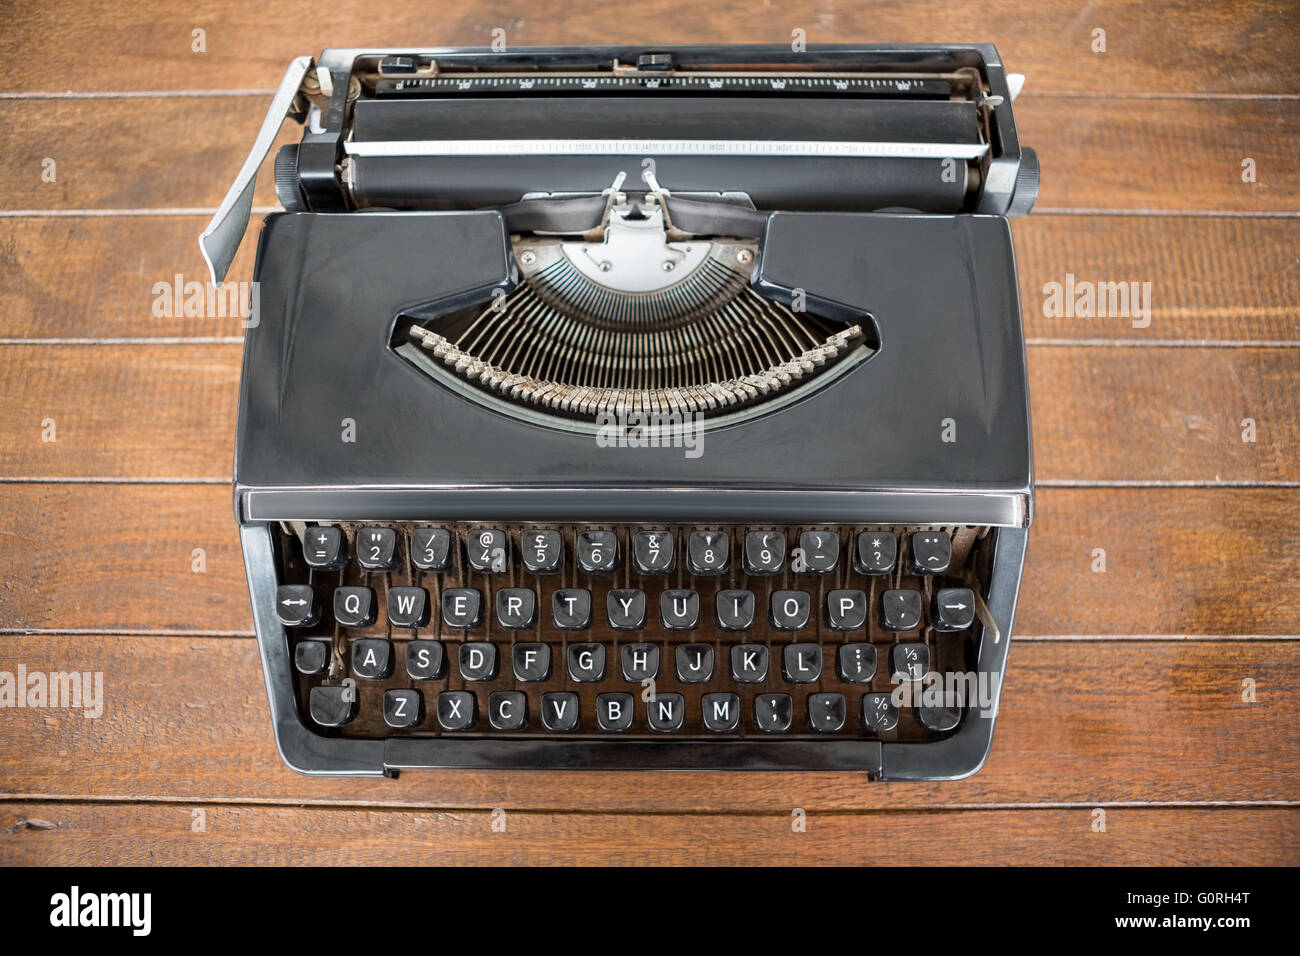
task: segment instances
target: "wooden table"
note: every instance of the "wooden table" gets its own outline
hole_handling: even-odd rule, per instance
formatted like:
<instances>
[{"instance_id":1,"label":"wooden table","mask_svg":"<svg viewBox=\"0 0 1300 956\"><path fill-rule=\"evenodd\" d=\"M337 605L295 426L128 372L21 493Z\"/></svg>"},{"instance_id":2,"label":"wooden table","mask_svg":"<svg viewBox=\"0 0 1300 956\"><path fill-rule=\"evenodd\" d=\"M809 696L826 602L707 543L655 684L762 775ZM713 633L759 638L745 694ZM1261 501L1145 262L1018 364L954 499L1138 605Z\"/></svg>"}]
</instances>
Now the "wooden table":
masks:
<instances>
[{"instance_id":1,"label":"wooden table","mask_svg":"<svg viewBox=\"0 0 1300 956\"><path fill-rule=\"evenodd\" d=\"M612 18L588 3L314 4L297 0L97 7L61 1L5 11L0 43L0 321L0 669L103 671L107 705L99 720L66 710L0 709L0 863L627 862L1300 863L1300 255L1300 12L1286 3L1066 2L658 2ZM1024 141L1038 149L1044 174L1037 210L1014 224L1029 349L1038 486L1037 507L1001 718L988 767L959 784L868 784L853 774L410 773L393 782L307 779L284 768L274 750L231 504L230 478L241 346L238 320L154 317L154 283L206 278L195 239L238 169L289 57L334 45L414 43L484 45L499 26L510 44L785 42L800 28L810 41L993 40L1009 68L1030 78L1015 108ZM1043 287L1066 278L1151 283L1151 321L1046 317ZM252 242L245 243L230 277L249 278ZM262 176L256 203L275 207L270 175ZM504 833L491 827L495 808L507 812ZM806 812L806 832L791 827L796 808Z\"/></svg>"}]
</instances>

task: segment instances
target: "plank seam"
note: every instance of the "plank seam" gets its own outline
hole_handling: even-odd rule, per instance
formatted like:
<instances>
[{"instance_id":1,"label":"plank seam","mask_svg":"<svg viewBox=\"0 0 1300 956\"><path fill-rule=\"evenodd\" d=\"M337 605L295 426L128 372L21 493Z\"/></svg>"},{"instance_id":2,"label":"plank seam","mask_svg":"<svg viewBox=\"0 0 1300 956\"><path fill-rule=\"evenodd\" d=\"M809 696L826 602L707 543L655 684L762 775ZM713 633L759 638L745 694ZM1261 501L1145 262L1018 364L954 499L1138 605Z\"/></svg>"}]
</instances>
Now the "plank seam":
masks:
<instances>
[{"instance_id":1,"label":"plank seam","mask_svg":"<svg viewBox=\"0 0 1300 956\"><path fill-rule=\"evenodd\" d=\"M1300 487L1300 480L1261 480L1185 479L1181 480L1141 479L1039 479L1035 481L1035 488L1201 488L1205 489L1228 488L1254 489L1275 488L1283 489Z\"/></svg>"},{"instance_id":2,"label":"plank seam","mask_svg":"<svg viewBox=\"0 0 1300 956\"><path fill-rule=\"evenodd\" d=\"M70 217L103 218L141 216L173 217L178 216L196 216L211 217L217 211L217 207L158 207L160 208L110 209L90 209L84 208L62 209L32 209L0 210L0 218L63 218ZM281 206L252 206L250 215L265 214L284 211Z\"/></svg>"},{"instance_id":3,"label":"plank seam","mask_svg":"<svg viewBox=\"0 0 1300 956\"><path fill-rule=\"evenodd\" d=\"M276 89L217 89L211 90L190 89L186 90L136 90L114 91L0 91L0 100L10 101L21 100L80 100L113 99L174 98L273 97ZM1282 98L1286 94L1273 94Z\"/></svg>"},{"instance_id":4,"label":"plank seam","mask_svg":"<svg viewBox=\"0 0 1300 956\"><path fill-rule=\"evenodd\" d=\"M0 346L118 346L147 345L243 345L244 339L239 336L184 336L150 337L143 336L134 338L129 337L107 338L0 338Z\"/></svg>"},{"instance_id":5,"label":"plank seam","mask_svg":"<svg viewBox=\"0 0 1300 956\"><path fill-rule=\"evenodd\" d=\"M1054 635L1013 634L1013 641L1049 643L1058 642L1105 642L1114 641L1159 643L1190 642L1212 642L1217 643L1227 641L1254 642L1283 642L1300 641L1300 635L1292 634L1170 634Z\"/></svg>"},{"instance_id":6,"label":"plank seam","mask_svg":"<svg viewBox=\"0 0 1300 956\"><path fill-rule=\"evenodd\" d=\"M1084 99L1089 100L1118 99L1165 100L1197 100L1230 101L1239 100L1244 102L1261 101L1291 101L1300 100L1300 94L1292 93L1232 93L1163 91L1147 92L1101 91L1094 92L1052 91L1025 89L1019 96L1028 99Z\"/></svg>"},{"instance_id":7,"label":"plank seam","mask_svg":"<svg viewBox=\"0 0 1300 956\"><path fill-rule=\"evenodd\" d=\"M1196 210L1177 209L1171 210L1147 208L1122 209L1099 207L1036 207L1032 210L1032 215L1075 216L1113 216L1158 217L1285 219L1300 218L1300 211Z\"/></svg>"},{"instance_id":8,"label":"plank seam","mask_svg":"<svg viewBox=\"0 0 1300 956\"><path fill-rule=\"evenodd\" d=\"M129 485L229 485L233 483L233 477L134 477L112 476L36 476L32 477L12 476L0 477L0 484L86 484L91 485L106 484Z\"/></svg>"},{"instance_id":9,"label":"plank seam","mask_svg":"<svg viewBox=\"0 0 1300 956\"><path fill-rule=\"evenodd\" d=\"M209 630L101 628L0 627L0 636L66 636L135 637L166 637L216 639L226 640L240 638L252 639L256 636L253 630L233 630L217 629Z\"/></svg>"},{"instance_id":10,"label":"plank seam","mask_svg":"<svg viewBox=\"0 0 1300 956\"><path fill-rule=\"evenodd\" d=\"M1107 348L1257 348L1264 349L1300 347L1300 340L1238 340L1118 339L1026 338L1025 343L1028 348L1090 347Z\"/></svg>"},{"instance_id":11,"label":"plank seam","mask_svg":"<svg viewBox=\"0 0 1300 956\"><path fill-rule=\"evenodd\" d=\"M230 798L108 796L92 797L81 796L0 794L0 805L38 802L94 806L106 804L189 807L194 805L278 809L288 806L340 812L388 812L412 814L486 814L496 807L374 802L337 802L286 798L281 800ZM917 807L821 808L806 806L808 812L826 816L851 816L910 813L933 814L976 811L1003 811L1049 812L1063 810L1089 811L1096 808L1135 810L1200 809L1300 809L1300 800L1219 800L1215 801L1123 801L953 803ZM707 817L718 816L789 818L789 809L762 810L673 808L620 809L608 810L566 807L549 807L514 809L508 803L497 805L513 813L530 816L630 817L635 816Z\"/></svg>"}]
</instances>

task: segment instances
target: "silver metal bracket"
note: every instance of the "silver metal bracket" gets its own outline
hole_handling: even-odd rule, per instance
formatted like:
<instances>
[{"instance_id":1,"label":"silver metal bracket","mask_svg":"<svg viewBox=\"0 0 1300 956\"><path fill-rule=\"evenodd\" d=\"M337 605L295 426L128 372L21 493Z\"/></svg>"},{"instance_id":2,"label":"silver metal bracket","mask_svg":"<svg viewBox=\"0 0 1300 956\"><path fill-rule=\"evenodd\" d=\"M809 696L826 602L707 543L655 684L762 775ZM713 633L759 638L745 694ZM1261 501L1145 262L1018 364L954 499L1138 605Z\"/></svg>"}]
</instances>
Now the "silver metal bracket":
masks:
<instances>
[{"instance_id":1,"label":"silver metal bracket","mask_svg":"<svg viewBox=\"0 0 1300 956\"><path fill-rule=\"evenodd\" d=\"M670 241L666 209L661 205L629 204L625 202L612 208L600 241L564 242L560 248L576 269L597 285L627 293L649 293L667 288L693 272L707 259L714 245L708 240Z\"/></svg>"},{"instance_id":2,"label":"silver metal bracket","mask_svg":"<svg viewBox=\"0 0 1300 956\"><path fill-rule=\"evenodd\" d=\"M301 56L294 59L281 81L253 146L231 187L211 220L199 237L199 244L214 284L219 284L227 273L246 230L250 219L258 170L273 146L281 125L292 107L303 80L314 61L310 56Z\"/></svg>"}]
</instances>

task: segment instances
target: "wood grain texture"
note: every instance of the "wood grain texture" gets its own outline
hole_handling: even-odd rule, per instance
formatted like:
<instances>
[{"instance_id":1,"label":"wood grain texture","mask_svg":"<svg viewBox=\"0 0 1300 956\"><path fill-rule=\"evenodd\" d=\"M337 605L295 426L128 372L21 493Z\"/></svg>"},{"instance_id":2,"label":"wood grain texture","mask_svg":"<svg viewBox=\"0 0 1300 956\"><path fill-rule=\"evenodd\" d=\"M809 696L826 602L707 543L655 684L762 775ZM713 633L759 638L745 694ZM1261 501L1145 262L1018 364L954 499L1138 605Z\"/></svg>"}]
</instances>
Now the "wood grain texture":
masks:
<instances>
[{"instance_id":1,"label":"wood grain texture","mask_svg":"<svg viewBox=\"0 0 1300 956\"><path fill-rule=\"evenodd\" d=\"M1300 811L1291 808L1165 809L1128 808L1107 810L1106 833L1092 832L1090 810L1004 810L808 815L805 832L793 833L789 814L599 815L506 812L504 832L494 832L492 812L444 813L363 809L16 802L0 804L0 828L28 818L55 824L52 829L25 829L0 836L0 865L394 865L706 865L1163 865L1295 865L1300 859ZM203 832L195 832L195 809L203 809Z\"/></svg>"},{"instance_id":2,"label":"wood grain texture","mask_svg":"<svg viewBox=\"0 0 1300 956\"><path fill-rule=\"evenodd\" d=\"M155 315L155 284L198 281L207 284L209 277L198 246L198 237L209 219L203 216L133 216L121 217L0 218L0 338L138 338L183 336L202 337L243 335L240 317L196 317ZM250 233L240 247L228 276L231 282L251 281L259 217L255 217Z\"/></svg>"},{"instance_id":3,"label":"wood grain texture","mask_svg":"<svg viewBox=\"0 0 1300 956\"><path fill-rule=\"evenodd\" d=\"M59 1L8 11L7 31L0 37L0 90L270 89L276 85L292 55L316 54L325 46L379 46L411 43L444 46L487 46L494 28L505 28L509 45L606 44L791 43L792 29L803 29L808 43L973 41L996 43L1007 69L1029 74L1031 90L1087 92L1300 93L1290 68L1300 34L1300 19L1290 5L1249 0L1230 4L1183 4L1169 0L1106 0L1096 3L1048 2L1028 5L1010 0L894 0L864 4L818 0L719 0L706 6L651 0L640 8L636 22L601 15L588 3L540 0L525 7L499 0L472 3L418 2L387 7L377 16L372 5L350 0L332 5L326 18L318 6L299 0L217 2L205 0L167 7ZM57 73L26 69L33 58L60 63ZM206 53L192 53L192 30L206 30ZM1106 53L1093 53L1093 30L1106 29ZM67 50L92 50L96 57L65 57Z\"/></svg>"},{"instance_id":4,"label":"wood grain texture","mask_svg":"<svg viewBox=\"0 0 1300 956\"><path fill-rule=\"evenodd\" d=\"M130 210L147 209L216 208L236 176L255 139L269 104L269 97L192 97L171 98L71 100L0 100L0 153L8 160L0 169L0 210L63 209ZM254 206L277 205L273 182L274 148L261 167L254 196ZM282 126L277 146L300 139L301 128L289 121ZM55 182L45 182L42 177L44 158L55 160Z\"/></svg>"},{"instance_id":5,"label":"wood grain texture","mask_svg":"<svg viewBox=\"0 0 1300 956\"><path fill-rule=\"evenodd\" d=\"M0 501L9 519L0 536L0 629L60 628L100 630L253 632L250 605L229 485L96 485L39 483L0 485ZM195 549L202 549L205 572L195 572Z\"/></svg>"},{"instance_id":6,"label":"wood grain texture","mask_svg":"<svg viewBox=\"0 0 1300 956\"><path fill-rule=\"evenodd\" d=\"M1046 488L1039 490L1015 629L1021 636L1264 635L1300 635L1300 518L1295 489L1102 488L1080 489ZM0 539L0 629L253 633L246 586L228 485L0 484L0 510L9 517ZM1096 548L1106 551L1106 572L1092 572ZM192 570L195 548L203 549L206 572Z\"/></svg>"},{"instance_id":7,"label":"wood grain texture","mask_svg":"<svg viewBox=\"0 0 1300 956\"><path fill-rule=\"evenodd\" d=\"M1013 221L1025 332L1028 339L1137 343L1155 341L1300 342L1300 220L1233 217L1073 216L1037 214ZM156 282L208 280L196 241L208 219L199 215L0 219L0 338L231 336L242 334L239 318L155 317L152 310ZM1151 322L1146 328L1134 328L1131 318L1050 317L1044 314L1045 284L1066 282L1066 275L1093 282L1151 282ZM251 281L257 219L228 276L233 281Z\"/></svg>"},{"instance_id":8,"label":"wood grain texture","mask_svg":"<svg viewBox=\"0 0 1300 956\"><path fill-rule=\"evenodd\" d=\"M1012 220L1026 338L1031 342L1058 339L1132 344L1156 340L1191 343L1209 340L1228 342L1300 342L1300 220L1225 217L1061 216L1035 214ZM1066 282L1067 275L1089 282L1151 283L1149 326L1135 329L1132 317L1083 318L1045 315L1045 285Z\"/></svg>"},{"instance_id":9,"label":"wood grain texture","mask_svg":"<svg viewBox=\"0 0 1300 956\"><path fill-rule=\"evenodd\" d=\"M1028 358L1035 468L1039 480L1097 481L1174 480L1263 482L1300 480L1300 460L1294 452L1300 435L1300 398L1294 386L1300 371L1300 349L1212 349L1156 348L1111 350L1075 346L1032 349ZM1255 423L1254 441L1243 441L1243 422L1249 418Z\"/></svg>"},{"instance_id":10,"label":"wood grain texture","mask_svg":"<svg viewBox=\"0 0 1300 956\"><path fill-rule=\"evenodd\" d=\"M1280 482L1300 480L1300 459L1293 452L1300 439L1300 397L1293 385L1300 368L1300 348L1187 349L1163 348L1112 350L1070 346L1031 349L1028 360L1037 478L1048 481L1192 481ZM0 403L9 413L0 418L0 477L228 479L232 473L241 355L239 344L23 345L0 345ZM1244 442L1242 421L1255 420L1255 442ZM55 420L57 441L44 441L44 421Z\"/></svg>"},{"instance_id":11,"label":"wood grain texture","mask_svg":"<svg viewBox=\"0 0 1300 956\"><path fill-rule=\"evenodd\" d=\"M1044 177L1036 208L1180 211L1225 210L1256 213L1300 210L1300 156L1293 146L1300 134L1300 100L1129 100L1063 101L1047 98L1017 103L1016 116L1022 142L1037 149ZM1252 183L1242 182L1242 160L1247 157L1256 159L1258 180Z\"/></svg>"},{"instance_id":12,"label":"wood grain texture","mask_svg":"<svg viewBox=\"0 0 1300 956\"><path fill-rule=\"evenodd\" d=\"M1164 210L1226 210L1249 213L1300 212L1300 155L1293 146L1300 136L1300 99L1227 100L1039 97L1016 102L1016 116L1022 141L1037 149L1044 176L1037 204L1042 209ZM265 98L244 96L184 97L88 100L0 100L0 153L8 160L0 169L0 210L216 208L233 180L253 142L268 104ZM274 150L261 167L254 204L276 205L271 173ZM1246 156L1256 159L1258 182L1241 182L1241 160ZM289 122L281 128L279 143L295 142L301 129ZM56 160L57 181L42 182L42 160Z\"/></svg>"},{"instance_id":13,"label":"wood grain texture","mask_svg":"<svg viewBox=\"0 0 1300 956\"><path fill-rule=\"evenodd\" d=\"M1023 635L1115 634L1300 635L1300 585L1293 584L1300 561L1300 512L1295 489L1126 488L1122 489L1038 489L1034 527L1031 531L1016 622L1017 632ZM1105 572L1094 571L1097 548L1105 551Z\"/></svg>"},{"instance_id":14,"label":"wood grain texture","mask_svg":"<svg viewBox=\"0 0 1300 956\"><path fill-rule=\"evenodd\" d=\"M7 731L0 739L0 795L34 799L52 798L302 803L605 812L727 812L941 808L1017 804L1113 805L1131 803L1300 802L1300 750L1293 745L1300 714L1300 641L1022 642L1013 647L991 756L984 770L968 780L950 783L872 783L855 773L630 773L437 771L404 773L396 780L321 779L299 776L282 765L275 751L255 640L211 638L2 635L0 639L0 670L103 672L104 715L90 720L77 710L13 709L3 715ZM1244 678L1256 681L1256 703L1241 699Z\"/></svg>"},{"instance_id":15,"label":"wood grain texture","mask_svg":"<svg viewBox=\"0 0 1300 956\"><path fill-rule=\"evenodd\" d=\"M5 357L0 374L0 403L9 413L0 419L0 476L19 477L229 478L232 472L241 354L240 345L57 346L12 345L0 347ZM56 441L45 441L43 421L54 419Z\"/></svg>"},{"instance_id":16,"label":"wood grain texture","mask_svg":"<svg viewBox=\"0 0 1300 956\"><path fill-rule=\"evenodd\" d=\"M0 863L774 863L1300 863L1300 515L1295 487L1040 487L1002 710L988 767L957 784L867 785L854 774L410 773L395 781L312 780L285 769L274 749L228 485L0 482L0 669L100 669L108 685L107 713L96 721L62 710L0 710ZM333 44L483 44L502 26L511 44L643 42L648 21L656 43L787 42L796 27L812 42L990 40L1029 84L1015 107L1023 141L1039 150L1045 178L1037 215L1014 222L1029 353L1038 474L1043 481L1295 481L1300 413L1294 391L1300 348L1111 348L1150 343L1296 344L1300 339L1300 82L1292 65L1300 40L1300 7L1261 0L1190 5L1173 0L1022 3L1017 0L723 1L705 6L654 0L622 20L574 0L476 3L334 4L327 14L301 0L137 5L56 0L4 10L0 68L0 210L169 210L169 215L0 217L0 338L238 337L238 320L154 318L153 283L206 277L194 243L207 215L177 211L215 208L240 165L289 58ZM0 477L222 478L230 473L240 346L0 346ZM1044 316L1043 285L1069 275L1095 281L1152 282L1152 323ZM230 277L250 279L251 235ZM4 831L24 818L51 820L55 829ZM1257 419L1258 442L1240 443L1240 417ZM41 418L56 417L58 442L39 442ZM809 811L807 833L790 832L792 808ZM255 202L277 205L264 169ZM1259 182L1241 183L1241 160L1255 159ZM1107 832L1092 833L1092 809L1107 807ZM508 811L506 833L491 832L489 811ZM127 91L128 97L84 98L62 92ZM1092 53L1092 30L1106 29L1107 52ZM207 53L191 52L193 29L205 29ZM1241 700L1242 679L1256 681L1257 703ZM41 182L44 158L57 161L57 181ZM205 812L206 832L193 832L193 810Z\"/></svg>"}]
</instances>

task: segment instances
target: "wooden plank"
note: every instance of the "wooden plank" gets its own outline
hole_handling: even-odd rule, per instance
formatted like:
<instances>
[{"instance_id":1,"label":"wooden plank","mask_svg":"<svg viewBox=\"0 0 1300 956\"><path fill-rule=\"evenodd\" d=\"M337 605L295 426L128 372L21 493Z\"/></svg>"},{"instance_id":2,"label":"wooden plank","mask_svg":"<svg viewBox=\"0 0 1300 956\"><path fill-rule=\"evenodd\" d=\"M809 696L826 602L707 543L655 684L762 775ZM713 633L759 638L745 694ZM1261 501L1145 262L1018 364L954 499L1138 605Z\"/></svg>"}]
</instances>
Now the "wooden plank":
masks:
<instances>
[{"instance_id":1,"label":"wooden plank","mask_svg":"<svg viewBox=\"0 0 1300 956\"><path fill-rule=\"evenodd\" d=\"M1293 147L1300 135L1300 99L1061 99L1041 96L1016 103L1022 141L1037 149L1044 174L1038 204L1042 209L1173 210L1227 210L1250 213L1300 212L1300 155ZM241 165L267 107L264 98L244 96L89 100L0 100L0 153L8 159L0 171L0 210L139 209L217 206ZM254 204L275 205L269 155L258 181ZM1241 162L1245 156L1256 160L1258 182L1241 182ZM42 181L43 159L56 160L56 182ZM280 132L280 143L292 141L300 130L290 122Z\"/></svg>"},{"instance_id":2,"label":"wooden plank","mask_svg":"<svg viewBox=\"0 0 1300 956\"><path fill-rule=\"evenodd\" d=\"M0 670L103 672L103 714L90 720L79 710L14 708L5 712L7 733L0 737L0 795L26 799L230 801L549 810L691 812L704 808L720 812L943 807L1021 804L1113 805L1138 801L1173 803L1300 801L1300 750L1294 730L1300 717L1300 641L1022 642L1013 648L990 761L975 777L952 783L872 783L853 773L689 773L666 777L652 773L514 772L443 771L406 773L396 780L319 779L299 776L282 765L275 751L256 644L251 638L217 638L1 635ZM1255 681L1256 703L1242 701L1242 680Z\"/></svg>"},{"instance_id":3,"label":"wooden plank","mask_svg":"<svg viewBox=\"0 0 1300 956\"><path fill-rule=\"evenodd\" d=\"M151 99L39 100L0 100L0 153L8 160L0 168L0 210L139 209L216 208L236 176L255 139L269 104L269 97L219 96ZM261 167L254 196L254 206L277 205L273 181L274 148ZM283 124L277 146L300 140L302 128L291 122ZM55 182L43 181L44 159L54 159Z\"/></svg>"},{"instance_id":4,"label":"wooden plank","mask_svg":"<svg viewBox=\"0 0 1300 956\"><path fill-rule=\"evenodd\" d=\"M216 865L279 866L498 865L762 866L767 865L997 865L1295 865L1300 859L1300 812L1293 808L1163 809L1118 808L1107 811L1105 833L1093 832L1091 810L1005 810L814 815L805 817L806 831L793 833L790 815L691 814L687 815L544 813L434 813L333 808L22 802L0 804L0 828L31 819L54 825L52 829L23 828L11 834L0 829L0 864L10 866Z\"/></svg>"},{"instance_id":5,"label":"wooden plank","mask_svg":"<svg viewBox=\"0 0 1300 956\"><path fill-rule=\"evenodd\" d=\"M239 316L208 317L156 314L155 304L167 301L157 283L173 286L195 281L206 284L210 279L198 246L198 237L209 220L204 216L0 218L0 338L118 338L239 336L243 330ZM247 283L252 277L258 216L237 255L227 279Z\"/></svg>"},{"instance_id":6,"label":"wooden plank","mask_svg":"<svg viewBox=\"0 0 1300 956\"><path fill-rule=\"evenodd\" d=\"M1030 339L1134 343L1156 341L1300 342L1300 220L1227 217L1062 216L1037 215L1013 220L1026 336ZM155 282L208 281L196 240L208 219L200 216L0 219L0 338L134 337L239 335L239 318L156 317L153 312ZM1066 282L1069 274L1083 282L1151 282L1149 326L1134 329L1132 319L1120 316L1088 318L1045 315L1045 285ZM249 234L228 276L234 282L251 280L255 234Z\"/></svg>"},{"instance_id":7,"label":"wooden plank","mask_svg":"<svg viewBox=\"0 0 1300 956\"><path fill-rule=\"evenodd\" d=\"M1165 634L1300 635L1300 581L1293 572L1300 563L1300 516L1294 489L1105 488L1077 489L1039 489L1015 632L1023 636L1082 635L1124 637ZM227 485L0 484L0 509L9 517L0 544L0 629L252 633L244 573ZM203 549L206 570L200 576L193 569L195 548ZM1105 550L1105 572L1093 572L1097 547Z\"/></svg>"},{"instance_id":8,"label":"wooden plank","mask_svg":"<svg viewBox=\"0 0 1300 956\"><path fill-rule=\"evenodd\" d=\"M9 518L0 539L0 629L56 628L99 630L253 632L242 556L229 485L154 485L0 484L0 499Z\"/></svg>"},{"instance_id":9,"label":"wooden plank","mask_svg":"<svg viewBox=\"0 0 1300 956\"><path fill-rule=\"evenodd\" d=\"M1300 585L1293 583L1300 560L1300 515L1294 489L1204 489L1188 488L1038 489L1016 625L1020 635L1130 635L1155 634L1300 635Z\"/></svg>"},{"instance_id":10,"label":"wooden plank","mask_svg":"<svg viewBox=\"0 0 1300 956\"><path fill-rule=\"evenodd\" d=\"M98 721L62 711L7 710L0 763L0 862L385 862L401 856L452 862L671 862L1300 863L1296 807L1216 805L1297 801L1298 641L1131 640L1145 633L1300 634L1300 523L1293 489L1042 489L1017 625L1017 640L993 760L980 776L954 785L871 786L852 775L674 775L669 788L657 775L411 773L396 781L306 780L283 768L273 750L258 662L249 617L227 486L0 484L9 519L0 539L0 627L180 631L174 635L0 635L0 668L94 666L109 678L109 712ZM1030 72L1029 90L1016 106L1026 143L1039 147L1047 177L1039 208L1296 214L1300 207L1300 100L1249 99L1257 93L1300 93L1290 62L1300 36L1300 10L1255 1L1185 9L1170 0L1024 9L1010 0L830 10L797 1L783 20L728 3L685 13L657 0L648 12L682 39L785 40L796 25L814 42L856 35L955 37L986 23L1011 69ZM1297 341L1295 219L1059 215L1015 223L1031 338L1115 341ZM1211 480L1293 480L1294 364L1277 351L1125 350L1031 349L1040 476L1051 480ZM235 376L231 345L173 357L8 352L0 378L0 456L72 473L167 480L228 472ZM216 206L261 121L266 95L0 101L0 210ZM299 0L199 10L95 10L55 4L6 12L0 90L270 88L291 55L323 45L295 27L320 19ZM161 217L0 219L0 337L238 336L236 321L153 319L153 281L204 277L193 246L203 215ZM1152 326L1042 316L1042 286L1071 273L1081 279L1154 282ZM504 22L512 43L637 41L573 3L545 16ZM329 20L336 40L383 43L427 29L427 11L399 11L383 25L347 5ZM445 11L435 42L483 42L495 22L474 5ZM50 396L66 447L35 445ZM55 821L56 830L1 832L26 816ZM1259 442L1242 446L1234 417L1258 420ZM1088 49L1093 19L1109 33L1106 55ZM791 808L810 810L808 833L790 833ZM1240 183L1241 157L1258 161L1259 183ZM508 808L507 833L491 832L489 808ZM208 30L208 53L188 50L194 25ZM1092 833L1092 807L1108 806L1108 832ZM44 157L58 161L57 182L40 180ZM43 49L58 73L26 67ZM1258 683L1258 703L1240 699L1245 677ZM56 57L51 44L97 55ZM193 832L193 809L205 811L205 833ZM257 203L275 204L264 174ZM1096 547L1106 548L1106 572L1094 569ZM1081 633L1124 640L1058 640ZM318 834L306 850L295 833ZM251 241L236 266L249 269Z\"/></svg>"},{"instance_id":11,"label":"wooden plank","mask_svg":"<svg viewBox=\"0 0 1300 956\"><path fill-rule=\"evenodd\" d=\"M1300 433L1300 400L1294 384L1300 371L1300 349L1204 349L1180 348L1105 349L1073 347L1031 349L1028 364L1036 474L1040 480L1095 481L1171 480L1266 482L1300 480L1300 460L1294 452ZM1247 418L1254 422L1253 436L1246 426Z\"/></svg>"},{"instance_id":12,"label":"wooden plank","mask_svg":"<svg viewBox=\"0 0 1300 956\"><path fill-rule=\"evenodd\" d=\"M1300 220L1227 217L1059 216L1037 214L1012 220L1021 289L1023 322L1027 339L1137 343L1154 341L1300 342ZM1048 283L1066 284L1070 275L1078 282L1150 283L1150 324L1138 329L1132 317L1116 316L1087 318L1046 313Z\"/></svg>"},{"instance_id":13,"label":"wooden plank","mask_svg":"<svg viewBox=\"0 0 1300 956\"><path fill-rule=\"evenodd\" d=\"M1104 349L1070 346L1030 349L1029 364L1037 477L1047 481L1118 481L1149 480L1275 482L1300 480L1300 460L1292 451L1300 441L1300 395L1293 386L1300 369L1300 348L1191 349L1187 348ZM8 359L0 364L0 404L10 412L0 420L0 477L223 479L231 476L241 355L239 344L48 345L0 345ZM1255 441L1243 442L1243 419L1255 420ZM45 441L47 420L54 419L56 442Z\"/></svg>"},{"instance_id":14,"label":"wooden plank","mask_svg":"<svg viewBox=\"0 0 1300 956\"><path fill-rule=\"evenodd\" d=\"M227 478L231 475L241 357L241 345L209 345L56 346L4 345L6 360L0 373L0 404L8 413L0 419L0 476L17 477ZM46 421L54 421L54 441L49 441Z\"/></svg>"},{"instance_id":15,"label":"wooden plank","mask_svg":"<svg viewBox=\"0 0 1300 956\"><path fill-rule=\"evenodd\" d=\"M660 45L696 44L716 37L731 43L791 43L792 29L803 29L808 43L843 43L854 39L924 42L973 38L994 42L1009 69L1029 74L1031 90L1297 93L1290 65L1300 31L1294 7L1264 1L1187 5L1168 0L1118 0L1097 8L1059 0L1027 8L1013 0L930 0L828 7L813 0L790 0L776 9L731 2L686 6L666 0L652 0L642 9ZM418 8L394 7L378 20L364 3L331 5L328 23L322 22L319 8L301 0L276 0L264 3L235 2L207 8L114 6L110 18L101 10L63 1L12 12L0 45L0 90L242 89L274 87L292 55L316 54L323 45L380 46L412 40L447 46L486 46L495 27L505 29L509 46L644 43L643 31L632 24L595 16L590 6L573 1L547 5L545 16L514 17L497 8L444 2ZM1106 52L1093 53L1093 30L1106 30ZM193 52L192 30L205 29L205 53ZM58 69L31 69L31 63L56 63ZM66 54L94 49L94 57Z\"/></svg>"},{"instance_id":16,"label":"wooden plank","mask_svg":"<svg viewBox=\"0 0 1300 956\"><path fill-rule=\"evenodd\" d=\"M1021 141L1037 150L1044 173L1037 208L1182 211L1227 210L1253 213L1300 210L1300 156L1294 145L1300 135L1300 100L1228 100L1102 99L1082 102L1043 98L1017 102L1016 113ZM1243 159L1256 160L1256 182L1242 182Z\"/></svg>"}]
</instances>

